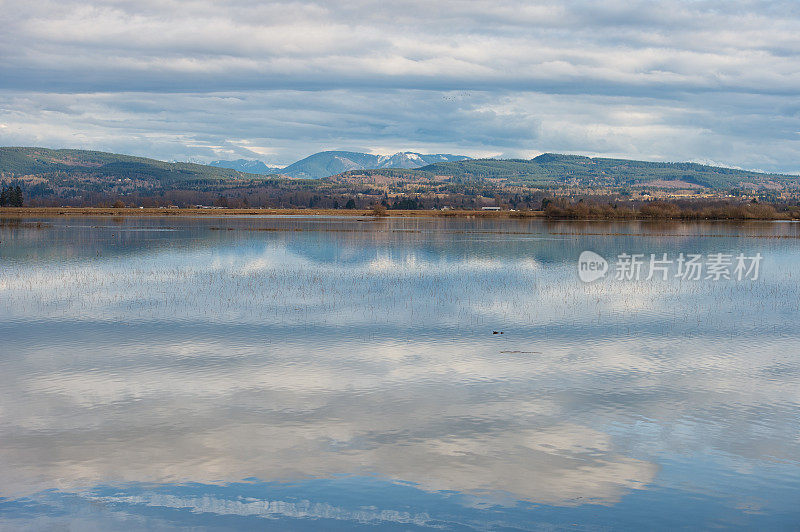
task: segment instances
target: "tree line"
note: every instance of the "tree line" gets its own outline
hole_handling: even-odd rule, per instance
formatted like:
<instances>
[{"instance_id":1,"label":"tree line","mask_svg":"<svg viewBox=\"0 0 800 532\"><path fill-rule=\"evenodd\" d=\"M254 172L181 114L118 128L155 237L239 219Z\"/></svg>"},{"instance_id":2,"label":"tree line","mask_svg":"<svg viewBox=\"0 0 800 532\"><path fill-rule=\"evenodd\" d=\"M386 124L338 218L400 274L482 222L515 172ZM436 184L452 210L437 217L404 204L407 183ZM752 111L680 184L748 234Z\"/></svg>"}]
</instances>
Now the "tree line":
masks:
<instances>
[{"instance_id":1,"label":"tree line","mask_svg":"<svg viewBox=\"0 0 800 532\"><path fill-rule=\"evenodd\" d=\"M701 200L672 202L656 201L650 202L604 203L581 199L575 203L563 198L556 198L543 200L543 210L546 218L555 219L575 219L579 220L598 219L645 219L670 220L800 220L800 205L785 202L772 204L752 200L748 202L734 201Z\"/></svg>"},{"instance_id":2,"label":"tree line","mask_svg":"<svg viewBox=\"0 0 800 532\"><path fill-rule=\"evenodd\" d=\"M0 207L22 207L24 202L22 190L19 185L14 186L10 185L8 186L3 186L0 192Z\"/></svg>"}]
</instances>

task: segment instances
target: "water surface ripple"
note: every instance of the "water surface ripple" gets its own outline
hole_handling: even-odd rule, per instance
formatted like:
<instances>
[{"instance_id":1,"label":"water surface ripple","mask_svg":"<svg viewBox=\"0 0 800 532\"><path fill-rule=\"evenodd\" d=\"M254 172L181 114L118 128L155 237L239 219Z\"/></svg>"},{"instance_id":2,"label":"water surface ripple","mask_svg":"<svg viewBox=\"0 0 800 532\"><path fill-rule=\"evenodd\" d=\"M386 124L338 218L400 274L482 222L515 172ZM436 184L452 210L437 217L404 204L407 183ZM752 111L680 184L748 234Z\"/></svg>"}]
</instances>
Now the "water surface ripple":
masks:
<instances>
[{"instance_id":1,"label":"water surface ripple","mask_svg":"<svg viewBox=\"0 0 800 532\"><path fill-rule=\"evenodd\" d=\"M297 218L65 218L0 222L0 528L136 530L173 529L478 529L614 529L733 528L796 529L800 526L800 308L800 226L786 223L562 223L520 220ZM587 285L577 278L577 257L586 249L611 259L621 253L726 253L764 256L760 278L751 281L603 280Z\"/></svg>"}]
</instances>

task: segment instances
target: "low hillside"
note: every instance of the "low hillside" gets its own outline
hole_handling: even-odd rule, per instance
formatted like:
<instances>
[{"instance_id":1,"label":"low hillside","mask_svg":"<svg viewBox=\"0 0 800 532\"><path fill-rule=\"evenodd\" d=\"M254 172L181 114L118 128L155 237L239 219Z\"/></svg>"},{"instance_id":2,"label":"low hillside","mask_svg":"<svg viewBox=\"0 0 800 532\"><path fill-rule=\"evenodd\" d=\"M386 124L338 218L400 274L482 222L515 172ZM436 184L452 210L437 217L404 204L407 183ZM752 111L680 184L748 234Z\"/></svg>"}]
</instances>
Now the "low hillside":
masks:
<instances>
[{"instance_id":1,"label":"low hillside","mask_svg":"<svg viewBox=\"0 0 800 532\"><path fill-rule=\"evenodd\" d=\"M216 181L249 179L261 177L254 174L247 174L235 170L191 163L173 163L138 157L97 151L35 148L31 147L0 147L0 172L9 177L15 177L48 174L74 175L81 174L92 175L99 178L134 179L160 182L165 185L176 182L197 181Z\"/></svg>"},{"instance_id":2,"label":"low hillside","mask_svg":"<svg viewBox=\"0 0 800 532\"><path fill-rule=\"evenodd\" d=\"M127 194L179 189L202 190L262 182L279 177L245 173L234 170L190 163L172 163L145 158L96 151L76 150L54 150L42 148L16 147L0 148L0 176L3 181L14 181L23 183L26 197L30 199L40 197L70 198L86 196L90 194Z\"/></svg>"},{"instance_id":3,"label":"low hillside","mask_svg":"<svg viewBox=\"0 0 800 532\"><path fill-rule=\"evenodd\" d=\"M501 180L508 184L520 184L530 186L543 186L549 184L557 184L584 187L629 187L649 184L661 188L668 187L670 182L678 182L687 187L697 186L712 189L753 188L786 189L800 187L800 176L762 173L690 163L666 163L553 154L547 153L530 160L514 159L509 160L481 159L438 163L422 167L418 170L464 182L479 180Z\"/></svg>"}]
</instances>

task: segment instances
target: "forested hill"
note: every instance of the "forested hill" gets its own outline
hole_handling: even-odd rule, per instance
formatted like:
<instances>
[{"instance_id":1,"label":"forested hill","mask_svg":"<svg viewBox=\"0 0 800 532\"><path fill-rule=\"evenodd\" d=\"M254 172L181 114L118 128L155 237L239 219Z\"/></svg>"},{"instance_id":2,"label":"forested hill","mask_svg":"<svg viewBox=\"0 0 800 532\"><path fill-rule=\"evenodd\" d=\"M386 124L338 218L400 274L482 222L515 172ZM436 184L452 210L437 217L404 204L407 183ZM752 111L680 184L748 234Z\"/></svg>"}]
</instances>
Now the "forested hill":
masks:
<instances>
[{"instance_id":1,"label":"forested hill","mask_svg":"<svg viewBox=\"0 0 800 532\"><path fill-rule=\"evenodd\" d=\"M41 176L45 179L61 181L70 179L93 180L99 183L120 180L144 181L161 186L177 185L188 182L209 182L251 180L264 179L263 175L248 174L236 170L190 163L172 163L139 157L95 151L62 149L56 150L32 147L1 147L0 152L0 173L5 179L27 176Z\"/></svg>"},{"instance_id":2,"label":"forested hill","mask_svg":"<svg viewBox=\"0 0 800 532\"><path fill-rule=\"evenodd\" d=\"M264 176L243 173L233 169L190 163L171 163L129 155L83 150L52 150L45 148L15 148L0 148L0 172L6 177L45 175L76 176L122 179L132 179L148 181L156 181L163 185L192 181L216 181L250 179L260 179Z\"/></svg>"},{"instance_id":3,"label":"forested hill","mask_svg":"<svg viewBox=\"0 0 800 532\"><path fill-rule=\"evenodd\" d=\"M60 198L59 202L81 198L85 201L95 201L87 198L116 196L132 194L152 194L172 190L209 190L230 187L256 186L281 177L250 174L231 169L190 163L171 163L140 157L95 151L77 150L52 150L44 148L0 148L0 180L5 183L21 183L27 200Z\"/></svg>"},{"instance_id":4,"label":"forested hill","mask_svg":"<svg viewBox=\"0 0 800 532\"><path fill-rule=\"evenodd\" d=\"M620 187L650 184L657 186L668 186L672 183L715 189L727 189L739 187L766 188L792 188L800 186L800 176L763 173L690 163L669 163L603 158L592 158L580 156L547 153L530 160L516 159L501 160L493 159L475 159L453 162L441 162L422 167L417 171L462 181L498 180L508 184L520 184L530 186L542 186L561 184L588 187Z\"/></svg>"}]
</instances>

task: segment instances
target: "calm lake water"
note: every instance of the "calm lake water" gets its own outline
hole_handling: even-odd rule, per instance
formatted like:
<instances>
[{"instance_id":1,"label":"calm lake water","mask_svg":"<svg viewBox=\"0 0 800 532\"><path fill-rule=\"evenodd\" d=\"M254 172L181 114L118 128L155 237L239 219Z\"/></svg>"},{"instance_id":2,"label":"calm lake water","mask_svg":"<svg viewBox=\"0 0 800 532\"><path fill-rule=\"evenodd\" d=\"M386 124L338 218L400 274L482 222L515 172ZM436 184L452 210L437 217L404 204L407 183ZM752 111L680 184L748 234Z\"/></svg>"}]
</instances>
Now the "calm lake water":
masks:
<instances>
[{"instance_id":1,"label":"calm lake water","mask_svg":"<svg viewBox=\"0 0 800 532\"><path fill-rule=\"evenodd\" d=\"M0 528L100 530L210 529L349 530L362 528L471 530L740 528L799 529L800 516L800 224L566 223L512 220L308 218L166 219L61 218L0 222ZM758 279L684 280L670 270L666 278L615 279L614 262L622 253L664 256L724 254L762 257ZM591 249L611 262L607 277L588 284L578 280L578 256Z\"/></svg>"}]
</instances>

